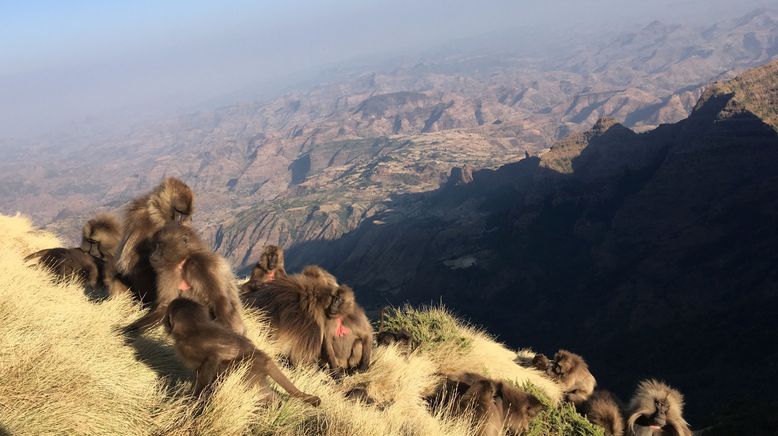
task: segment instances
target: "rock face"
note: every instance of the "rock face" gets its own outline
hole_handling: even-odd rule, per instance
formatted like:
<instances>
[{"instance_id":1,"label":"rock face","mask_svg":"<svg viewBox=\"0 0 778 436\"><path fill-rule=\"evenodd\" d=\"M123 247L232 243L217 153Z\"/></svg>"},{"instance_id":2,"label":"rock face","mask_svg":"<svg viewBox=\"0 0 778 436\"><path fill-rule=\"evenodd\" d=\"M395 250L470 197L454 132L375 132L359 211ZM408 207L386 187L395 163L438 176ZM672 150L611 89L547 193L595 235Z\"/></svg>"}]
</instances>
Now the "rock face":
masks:
<instances>
[{"instance_id":1,"label":"rock face","mask_svg":"<svg viewBox=\"0 0 778 436\"><path fill-rule=\"evenodd\" d=\"M473 181L473 167L467 164L462 167L456 167L452 168L449 177L447 181L447 185L452 185L454 186L467 184Z\"/></svg>"},{"instance_id":2,"label":"rock face","mask_svg":"<svg viewBox=\"0 0 778 436\"><path fill-rule=\"evenodd\" d=\"M299 264L320 260L372 304L443 302L493 331L512 346L532 346L548 353L565 346L586 356L602 385L627 396L637 380L650 375L671 380L686 394L690 419L698 428L715 422L716 414L739 402L778 401L777 349L770 344L778 343L778 276L775 265L778 260L778 131L775 123L778 61L708 87L689 118L639 135L610 119L599 120L591 130L565 138L539 157L532 157L492 170L475 171L469 184L450 184L433 193L403 196L338 241L305 243L289 250L287 258Z\"/></svg>"}]
</instances>

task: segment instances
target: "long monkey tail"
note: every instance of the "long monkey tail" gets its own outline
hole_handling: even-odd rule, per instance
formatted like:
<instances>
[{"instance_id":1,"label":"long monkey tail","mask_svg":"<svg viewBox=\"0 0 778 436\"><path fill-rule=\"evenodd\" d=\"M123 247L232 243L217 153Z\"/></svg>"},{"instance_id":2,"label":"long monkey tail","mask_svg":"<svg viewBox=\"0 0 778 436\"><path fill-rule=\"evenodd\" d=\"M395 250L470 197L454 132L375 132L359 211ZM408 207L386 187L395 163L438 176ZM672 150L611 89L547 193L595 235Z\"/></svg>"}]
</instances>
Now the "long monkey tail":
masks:
<instances>
[{"instance_id":1,"label":"long monkey tail","mask_svg":"<svg viewBox=\"0 0 778 436\"><path fill-rule=\"evenodd\" d=\"M24 258L24 261L27 262L37 258L41 257L51 250L52 249L45 249L38 251L29 255Z\"/></svg>"},{"instance_id":2,"label":"long monkey tail","mask_svg":"<svg viewBox=\"0 0 778 436\"><path fill-rule=\"evenodd\" d=\"M266 367L267 373L271 378L291 395L300 399L313 406L317 407L320 405L321 401L319 397L302 392L284 375L275 363L270 360L268 360Z\"/></svg>"}]
</instances>

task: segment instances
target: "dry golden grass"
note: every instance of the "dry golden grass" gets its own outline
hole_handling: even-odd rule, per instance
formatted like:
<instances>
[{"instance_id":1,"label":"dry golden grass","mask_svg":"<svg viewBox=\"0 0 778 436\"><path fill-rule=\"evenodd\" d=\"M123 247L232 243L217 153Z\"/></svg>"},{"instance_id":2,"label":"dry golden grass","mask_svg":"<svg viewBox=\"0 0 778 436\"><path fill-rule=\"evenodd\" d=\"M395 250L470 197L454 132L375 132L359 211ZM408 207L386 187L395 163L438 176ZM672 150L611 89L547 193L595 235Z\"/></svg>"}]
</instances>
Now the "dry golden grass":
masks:
<instances>
[{"instance_id":1,"label":"dry golden grass","mask_svg":"<svg viewBox=\"0 0 778 436\"><path fill-rule=\"evenodd\" d=\"M232 435L247 434L274 435L467 435L472 433L468 420L452 418L443 411L431 416L422 397L432 389L439 378L438 372L449 370L471 370L523 384L529 382L552 399L560 398L559 387L536 372L514 364L515 354L472 328L461 326L461 334L471 345L464 350L444 346L412 352L409 356L396 347L379 347L374 354L374 363L368 372L347 377L338 384L316 367L285 370L295 384L304 391L320 396L323 404L317 409L284 395L285 400L269 407L258 406L258 392L241 382L245 367L224 378L209 402L191 398L191 374L177 362L170 342L160 328L129 344L115 330L141 315L141 309L128 298L91 302L77 283L54 282L49 274L37 268L24 266L23 257L31 252L60 244L54 236L34 229L27 218L0 216L0 353L0 432L22 435L70 434L103 435ZM268 329L260 313L244 312L250 339L261 349L272 354L279 349L267 335ZM373 406L346 399L343 393L363 382L376 402Z\"/></svg>"}]
</instances>

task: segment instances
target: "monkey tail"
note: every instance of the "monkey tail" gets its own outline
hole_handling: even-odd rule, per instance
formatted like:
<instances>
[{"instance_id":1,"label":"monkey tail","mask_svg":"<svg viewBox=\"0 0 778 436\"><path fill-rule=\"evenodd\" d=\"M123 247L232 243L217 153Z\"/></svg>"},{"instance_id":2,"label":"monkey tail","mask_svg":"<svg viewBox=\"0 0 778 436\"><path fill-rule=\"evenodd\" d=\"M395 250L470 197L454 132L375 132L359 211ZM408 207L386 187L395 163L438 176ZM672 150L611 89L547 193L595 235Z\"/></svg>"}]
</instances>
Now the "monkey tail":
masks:
<instances>
[{"instance_id":1,"label":"monkey tail","mask_svg":"<svg viewBox=\"0 0 778 436\"><path fill-rule=\"evenodd\" d=\"M44 249L31 254L25 257L23 261L28 262L34 259L41 257L51 250L49 249Z\"/></svg>"},{"instance_id":2,"label":"monkey tail","mask_svg":"<svg viewBox=\"0 0 778 436\"><path fill-rule=\"evenodd\" d=\"M266 367L267 373L273 380L291 395L294 397L300 398L312 405L317 406L320 404L320 399L315 396L307 394L299 390L281 371L275 363L270 360L268 360Z\"/></svg>"}]
</instances>

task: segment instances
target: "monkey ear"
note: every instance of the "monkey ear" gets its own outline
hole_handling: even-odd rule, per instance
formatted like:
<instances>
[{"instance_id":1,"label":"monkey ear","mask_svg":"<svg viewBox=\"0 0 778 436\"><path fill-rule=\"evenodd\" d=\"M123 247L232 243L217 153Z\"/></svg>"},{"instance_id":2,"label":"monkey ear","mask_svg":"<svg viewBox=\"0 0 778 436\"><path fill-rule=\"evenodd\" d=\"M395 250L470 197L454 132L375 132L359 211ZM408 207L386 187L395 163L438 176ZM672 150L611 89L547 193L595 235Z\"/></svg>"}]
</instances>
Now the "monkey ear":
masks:
<instances>
[{"instance_id":1,"label":"monkey ear","mask_svg":"<svg viewBox=\"0 0 778 436\"><path fill-rule=\"evenodd\" d=\"M189 243L189 237L185 235L182 238L184 245L188 245Z\"/></svg>"}]
</instances>

